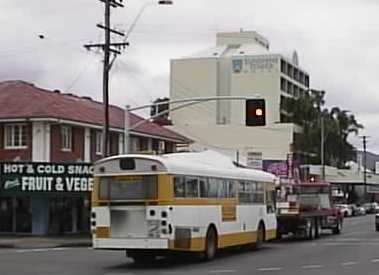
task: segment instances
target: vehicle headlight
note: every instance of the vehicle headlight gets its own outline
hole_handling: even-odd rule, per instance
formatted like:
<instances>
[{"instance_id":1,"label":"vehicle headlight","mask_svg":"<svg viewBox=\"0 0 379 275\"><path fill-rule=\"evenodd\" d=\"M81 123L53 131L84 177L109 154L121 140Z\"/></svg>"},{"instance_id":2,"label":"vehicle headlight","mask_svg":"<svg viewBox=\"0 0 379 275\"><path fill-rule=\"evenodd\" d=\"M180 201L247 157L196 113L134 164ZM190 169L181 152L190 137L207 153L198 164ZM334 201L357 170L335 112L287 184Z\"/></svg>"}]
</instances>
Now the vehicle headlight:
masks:
<instances>
[{"instance_id":1,"label":"vehicle headlight","mask_svg":"<svg viewBox=\"0 0 379 275\"><path fill-rule=\"evenodd\" d=\"M160 234L160 221L158 220L148 220L147 222L148 232L148 236L152 238L159 238Z\"/></svg>"}]
</instances>

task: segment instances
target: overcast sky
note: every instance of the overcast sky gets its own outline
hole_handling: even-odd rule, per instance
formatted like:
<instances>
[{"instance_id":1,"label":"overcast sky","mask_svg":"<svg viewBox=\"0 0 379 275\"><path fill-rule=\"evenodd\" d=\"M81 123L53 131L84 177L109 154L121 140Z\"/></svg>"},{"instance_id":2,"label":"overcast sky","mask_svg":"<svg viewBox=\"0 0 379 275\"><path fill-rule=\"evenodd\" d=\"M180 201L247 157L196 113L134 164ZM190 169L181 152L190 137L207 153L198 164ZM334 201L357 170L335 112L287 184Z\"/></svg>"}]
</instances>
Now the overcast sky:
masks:
<instances>
[{"instance_id":1,"label":"overcast sky","mask_svg":"<svg viewBox=\"0 0 379 275\"><path fill-rule=\"evenodd\" d=\"M169 94L169 60L188 55L213 46L216 32L221 31L255 30L270 40L272 52L288 54L294 50L298 51L300 65L310 73L312 88L326 90L327 106L338 106L343 109L350 110L366 128L360 133L371 136L368 145L369 150L379 153L379 133L378 129L379 107L379 79L378 75L379 61L379 1L375 0L182 0L174 0L174 6L152 5L146 8L129 37L130 47L118 57L111 73L111 103L121 106L128 104L134 106L143 104ZM19 79L32 82L41 87L90 96L101 101L102 97L102 52L85 51L83 44L91 42L101 42L103 38L102 32L95 25L103 21L103 3L93 0L27 0L1 1L0 2L1 45L0 50L0 80ZM146 1L129 0L124 8L112 9L112 24L120 30L127 30ZM362 145L357 136L350 140L360 149ZM38 37L43 34L44 40Z\"/></svg>"}]
</instances>

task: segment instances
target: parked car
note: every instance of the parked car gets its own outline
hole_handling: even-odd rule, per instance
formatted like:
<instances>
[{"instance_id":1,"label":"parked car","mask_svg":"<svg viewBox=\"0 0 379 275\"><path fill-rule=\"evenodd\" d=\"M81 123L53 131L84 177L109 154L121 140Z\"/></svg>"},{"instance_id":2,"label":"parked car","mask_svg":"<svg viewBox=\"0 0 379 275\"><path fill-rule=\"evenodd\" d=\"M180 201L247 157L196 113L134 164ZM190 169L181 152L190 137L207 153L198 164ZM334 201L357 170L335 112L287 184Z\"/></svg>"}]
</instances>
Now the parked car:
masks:
<instances>
[{"instance_id":1,"label":"parked car","mask_svg":"<svg viewBox=\"0 0 379 275\"><path fill-rule=\"evenodd\" d=\"M366 213L366 211L364 207L362 206L357 206L358 212L357 211L358 215L365 215Z\"/></svg>"},{"instance_id":2,"label":"parked car","mask_svg":"<svg viewBox=\"0 0 379 275\"><path fill-rule=\"evenodd\" d=\"M341 214L345 217L348 217L353 215L353 211L351 207L350 208L348 204L335 204L335 207L339 209Z\"/></svg>"},{"instance_id":3,"label":"parked car","mask_svg":"<svg viewBox=\"0 0 379 275\"><path fill-rule=\"evenodd\" d=\"M375 203L366 203L362 206L365 208L367 214L378 213L379 213L379 207L378 203L374 202Z\"/></svg>"},{"instance_id":4,"label":"parked car","mask_svg":"<svg viewBox=\"0 0 379 275\"><path fill-rule=\"evenodd\" d=\"M353 204L349 204L348 206L351 210L352 214L352 216L358 216L359 214L359 209L357 205Z\"/></svg>"}]
</instances>

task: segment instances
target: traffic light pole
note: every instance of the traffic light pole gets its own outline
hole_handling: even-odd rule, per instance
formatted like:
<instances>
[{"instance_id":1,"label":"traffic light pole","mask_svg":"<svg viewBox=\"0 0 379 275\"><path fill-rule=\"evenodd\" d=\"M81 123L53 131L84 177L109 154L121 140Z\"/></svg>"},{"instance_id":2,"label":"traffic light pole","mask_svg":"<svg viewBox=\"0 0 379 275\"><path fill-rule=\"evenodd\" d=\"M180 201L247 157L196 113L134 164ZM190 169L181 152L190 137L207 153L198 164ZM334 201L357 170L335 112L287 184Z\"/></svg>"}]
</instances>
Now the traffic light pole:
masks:
<instances>
[{"instance_id":1,"label":"traffic light pole","mask_svg":"<svg viewBox=\"0 0 379 275\"><path fill-rule=\"evenodd\" d=\"M243 96L215 96L213 97L196 97L173 100L144 105L132 108L128 104L125 109L124 142L124 152L125 154L129 153L129 145L130 131L147 122L151 119L158 117L164 114L168 113L187 107L197 104L209 101L228 100L240 100L259 99L263 99L259 97ZM130 123L129 112L149 108L153 106L157 106L165 104L165 105L170 104L177 104L180 103L187 103L168 109L170 110L165 110L135 124L130 127Z\"/></svg>"}]
</instances>

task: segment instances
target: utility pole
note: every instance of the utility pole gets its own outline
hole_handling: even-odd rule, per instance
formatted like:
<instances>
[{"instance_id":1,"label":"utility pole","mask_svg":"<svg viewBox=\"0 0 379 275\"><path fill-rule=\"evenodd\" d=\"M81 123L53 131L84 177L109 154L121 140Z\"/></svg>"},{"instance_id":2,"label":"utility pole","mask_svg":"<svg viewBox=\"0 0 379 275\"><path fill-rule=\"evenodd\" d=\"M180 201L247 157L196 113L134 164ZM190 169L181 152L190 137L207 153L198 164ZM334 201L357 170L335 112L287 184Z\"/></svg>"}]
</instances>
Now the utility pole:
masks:
<instances>
[{"instance_id":1,"label":"utility pole","mask_svg":"<svg viewBox=\"0 0 379 275\"><path fill-rule=\"evenodd\" d=\"M104 30L105 38L104 43L100 44L87 44L83 46L88 50L90 50L93 48L100 48L104 51L103 72L103 102L104 118L103 131L102 156L105 157L109 156L109 90L109 73L113 63L114 62L110 63L110 54L113 53L115 57L117 54L121 54L120 49L123 49L130 44L128 42L114 43L111 42L111 33L119 35L124 37L124 33L111 28L110 23L110 12L111 8L125 7L122 3L123 0L99 0L105 4L105 8L104 25L98 23L96 26Z\"/></svg>"},{"instance_id":2,"label":"utility pole","mask_svg":"<svg viewBox=\"0 0 379 275\"><path fill-rule=\"evenodd\" d=\"M363 178L364 184L364 196L365 202L367 199L367 164L367 139L370 137L366 136L361 136L363 143L363 154L364 152L363 159L363 163L364 169L363 173L364 179Z\"/></svg>"},{"instance_id":3,"label":"utility pole","mask_svg":"<svg viewBox=\"0 0 379 275\"><path fill-rule=\"evenodd\" d=\"M320 120L321 124L321 160L322 176L322 180L325 181L325 150L324 146L325 140L324 142L325 137L324 128L324 117L322 113L321 116Z\"/></svg>"}]
</instances>

